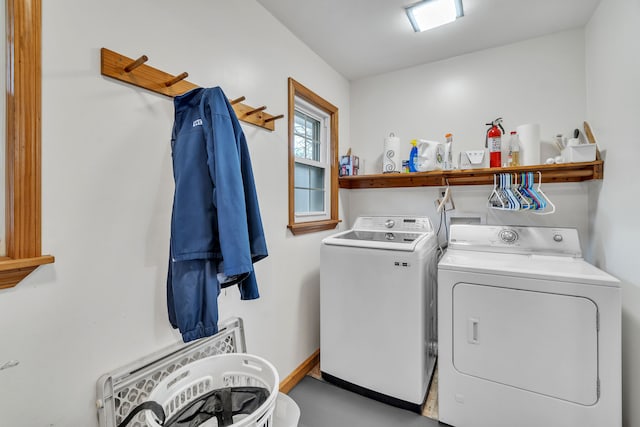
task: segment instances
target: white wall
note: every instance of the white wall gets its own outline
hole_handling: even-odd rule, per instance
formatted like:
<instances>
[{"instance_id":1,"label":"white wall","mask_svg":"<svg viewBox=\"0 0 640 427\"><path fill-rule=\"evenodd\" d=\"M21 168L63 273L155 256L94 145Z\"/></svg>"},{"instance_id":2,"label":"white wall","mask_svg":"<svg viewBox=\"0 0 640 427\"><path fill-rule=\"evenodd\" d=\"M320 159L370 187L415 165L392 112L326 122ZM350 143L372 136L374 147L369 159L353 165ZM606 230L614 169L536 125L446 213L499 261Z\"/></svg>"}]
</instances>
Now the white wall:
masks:
<instances>
[{"instance_id":1,"label":"white wall","mask_svg":"<svg viewBox=\"0 0 640 427\"><path fill-rule=\"evenodd\" d=\"M593 128L599 146L605 155L605 178L599 185L593 186L591 212L593 227L592 252L596 264L618 277L622 281L623 401L623 422L626 427L640 426L640 311L640 274L638 270L638 243L640 239L640 227L637 220L640 203L634 175L637 173L640 148L637 125L640 114L640 53L637 46L640 35L640 3L632 0L602 0L585 30L586 42L587 116Z\"/></svg>"},{"instance_id":2,"label":"white wall","mask_svg":"<svg viewBox=\"0 0 640 427\"><path fill-rule=\"evenodd\" d=\"M96 426L95 383L100 375L181 340L166 318L165 289L173 182L169 142L173 118L172 100L101 76L99 50L102 46L134 58L146 53L150 65L171 73L189 72L188 80L203 86L221 86L230 98L246 95L248 105L266 105L272 115L287 112L287 77L291 76L340 108L340 141L347 145L349 132L349 83L322 61L253 0L185 0L98 1L62 0L43 3L43 120L42 182L43 252L56 256L55 264L41 267L16 288L0 291L0 362L19 360L19 366L0 372L0 424L10 426ZM270 256L256 265L261 299L241 302L235 288L220 296L221 318L240 315L244 320L249 351L273 360L283 379L319 346L319 240L331 231L293 238L287 230L287 118L277 121L275 132L243 124L249 143Z\"/></svg>"},{"instance_id":3,"label":"white wall","mask_svg":"<svg viewBox=\"0 0 640 427\"><path fill-rule=\"evenodd\" d=\"M351 89L351 140L354 153L364 158L366 173L380 173L382 169L381 157L384 137L393 132L399 137L406 148L406 159L410 150L409 140L416 138L443 141L447 132L453 133L454 152L484 148L486 124L497 117L503 117L506 131L515 130L516 126L527 123L540 123L542 141L551 141L551 137L558 133L569 134L575 127L581 127L585 114L584 36L582 30L573 30L456 57L352 82ZM544 159L554 152L550 144L544 144Z\"/></svg>"},{"instance_id":4,"label":"white wall","mask_svg":"<svg viewBox=\"0 0 640 427\"><path fill-rule=\"evenodd\" d=\"M364 159L366 173L380 173L382 169L383 138L393 131L405 145L407 159L410 139L419 138L444 141L444 134L451 131L454 136L454 152L483 148L487 122L499 116L504 117L507 132L524 123L540 123L543 143L542 159L558 154L551 144L551 137L557 133L569 134L576 127L582 127L586 109L583 30L577 29L473 53L352 82L351 89L351 139L353 152ZM492 224L563 226L578 227L585 250L589 235L587 184L544 184L543 189L557 206L556 214L541 217L531 213L498 211L486 208L491 186L454 186L452 190L457 212L478 212ZM350 224L358 215L375 214L396 214L429 215L437 228L439 218L434 209L437 188L423 188L345 191L350 203L348 213Z\"/></svg>"}]
</instances>

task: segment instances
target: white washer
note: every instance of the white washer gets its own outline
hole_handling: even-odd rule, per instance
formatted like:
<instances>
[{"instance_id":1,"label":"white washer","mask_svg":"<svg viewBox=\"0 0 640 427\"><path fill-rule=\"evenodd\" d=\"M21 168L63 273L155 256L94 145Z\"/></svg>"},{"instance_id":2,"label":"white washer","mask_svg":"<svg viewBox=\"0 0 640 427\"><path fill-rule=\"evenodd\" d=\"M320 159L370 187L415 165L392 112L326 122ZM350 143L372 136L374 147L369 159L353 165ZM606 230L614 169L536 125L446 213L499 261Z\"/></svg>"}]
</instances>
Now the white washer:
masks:
<instances>
[{"instance_id":1,"label":"white washer","mask_svg":"<svg viewBox=\"0 0 640 427\"><path fill-rule=\"evenodd\" d=\"M449 248L439 263L438 282L439 335L438 396L440 421L458 427L621 427L621 297L619 281L583 260L577 230L567 228L515 227L472 225L455 225L451 227Z\"/></svg>"},{"instance_id":2,"label":"white washer","mask_svg":"<svg viewBox=\"0 0 640 427\"><path fill-rule=\"evenodd\" d=\"M340 386L390 404L419 412L423 404L434 367L437 349L437 317L436 306L437 244L431 221L426 217L387 216L383 217L359 217L352 229L324 239L321 246L320 296L321 338L320 366L323 378Z\"/></svg>"}]
</instances>

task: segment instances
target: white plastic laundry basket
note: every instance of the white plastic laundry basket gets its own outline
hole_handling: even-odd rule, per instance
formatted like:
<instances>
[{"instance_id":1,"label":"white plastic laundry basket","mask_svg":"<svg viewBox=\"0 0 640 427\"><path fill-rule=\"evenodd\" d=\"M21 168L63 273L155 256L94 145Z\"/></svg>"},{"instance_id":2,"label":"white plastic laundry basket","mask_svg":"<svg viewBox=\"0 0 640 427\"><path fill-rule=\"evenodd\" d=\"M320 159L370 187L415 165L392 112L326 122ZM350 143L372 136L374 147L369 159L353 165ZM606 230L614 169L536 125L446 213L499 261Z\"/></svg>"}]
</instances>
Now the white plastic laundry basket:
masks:
<instances>
[{"instance_id":1,"label":"white plastic laundry basket","mask_svg":"<svg viewBox=\"0 0 640 427\"><path fill-rule=\"evenodd\" d=\"M273 427L297 427L300 417L300 409L294 400L287 395L279 392L276 402L273 418Z\"/></svg>"},{"instance_id":2,"label":"white plastic laundry basket","mask_svg":"<svg viewBox=\"0 0 640 427\"><path fill-rule=\"evenodd\" d=\"M260 357L243 353L233 353L207 357L189 364L173 372L160 382L149 395L148 400L157 402L163 406L167 420L179 411L208 392L219 388L245 386L263 387L269 390L270 394L265 402L251 414L234 416L233 427L269 427L273 425L272 421L275 404L278 395L279 377L275 367L268 361ZM146 422L151 427L161 427L151 411L146 411ZM213 417L201 426L212 427L217 426L217 420Z\"/></svg>"}]
</instances>

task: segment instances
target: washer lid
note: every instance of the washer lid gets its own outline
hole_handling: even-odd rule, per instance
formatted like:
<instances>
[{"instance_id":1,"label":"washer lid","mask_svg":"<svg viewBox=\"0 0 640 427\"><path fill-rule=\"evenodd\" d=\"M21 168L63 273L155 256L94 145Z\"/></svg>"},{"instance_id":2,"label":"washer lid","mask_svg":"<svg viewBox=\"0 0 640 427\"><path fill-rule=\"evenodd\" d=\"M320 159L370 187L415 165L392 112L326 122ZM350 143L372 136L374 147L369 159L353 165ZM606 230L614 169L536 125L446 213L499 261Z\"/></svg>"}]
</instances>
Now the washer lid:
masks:
<instances>
[{"instance_id":1,"label":"washer lid","mask_svg":"<svg viewBox=\"0 0 640 427\"><path fill-rule=\"evenodd\" d=\"M406 251L414 251L419 242L433 234L431 233L413 233L388 231L349 230L329 237L323 240L323 244L332 245L379 249L384 249Z\"/></svg>"},{"instance_id":2,"label":"washer lid","mask_svg":"<svg viewBox=\"0 0 640 427\"><path fill-rule=\"evenodd\" d=\"M429 237L434 237L433 229L430 219L426 217L392 216L363 216L357 218L352 229L326 238L321 242L327 245L332 245L405 251L414 251L420 242Z\"/></svg>"},{"instance_id":3,"label":"washer lid","mask_svg":"<svg viewBox=\"0 0 640 427\"><path fill-rule=\"evenodd\" d=\"M533 254L517 254L495 253L491 252L448 249L438 265L439 269L521 277L606 286L620 287L619 280L578 257L541 255Z\"/></svg>"}]
</instances>

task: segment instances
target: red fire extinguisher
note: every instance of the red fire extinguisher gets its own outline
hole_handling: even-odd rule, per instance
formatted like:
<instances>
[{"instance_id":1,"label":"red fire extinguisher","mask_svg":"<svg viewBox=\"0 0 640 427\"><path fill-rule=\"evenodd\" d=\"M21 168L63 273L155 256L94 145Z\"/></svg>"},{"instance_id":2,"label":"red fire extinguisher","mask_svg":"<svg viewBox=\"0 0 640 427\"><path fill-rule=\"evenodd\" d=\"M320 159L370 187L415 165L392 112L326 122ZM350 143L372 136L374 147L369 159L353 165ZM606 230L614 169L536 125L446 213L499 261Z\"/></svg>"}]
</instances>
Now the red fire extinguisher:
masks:
<instances>
[{"instance_id":1,"label":"red fire extinguisher","mask_svg":"<svg viewBox=\"0 0 640 427\"><path fill-rule=\"evenodd\" d=\"M486 124L490 127L487 132L486 136L485 147L489 149L490 157L490 167L501 167L501 136L504 132L504 129L501 124L502 118L500 117L491 122Z\"/></svg>"}]
</instances>

